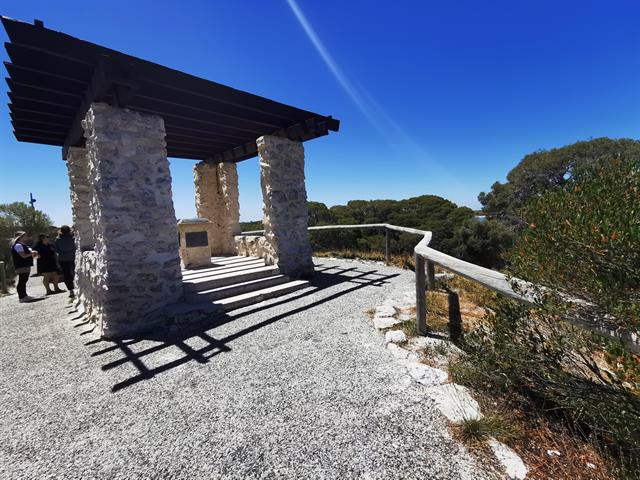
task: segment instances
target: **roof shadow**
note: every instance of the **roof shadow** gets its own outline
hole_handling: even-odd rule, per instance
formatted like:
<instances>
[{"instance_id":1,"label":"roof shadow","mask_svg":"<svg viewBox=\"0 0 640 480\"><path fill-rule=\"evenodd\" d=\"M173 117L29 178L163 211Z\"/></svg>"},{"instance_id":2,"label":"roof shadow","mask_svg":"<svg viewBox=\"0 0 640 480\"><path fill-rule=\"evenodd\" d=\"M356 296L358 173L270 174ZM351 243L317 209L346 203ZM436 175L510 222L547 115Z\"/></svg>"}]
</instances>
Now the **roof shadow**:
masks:
<instances>
[{"instance_id":1,"label":"roof shadow","mask_svg":"<svg viewBox=\"0 0 640 480\"><path fill-rule=\"evenodd\" d=\"M292 315L318 307L337 298L365 288L378 288L388 284L389 280L401 274L382 274L375 269L367 270L360 267L344 268L321 264L316 264L316 270L309 287L282 297L269 300L228 313L212 315L210 320L192 327L175 332L156 332L144 333L131 338L118 340L96 339L85 342L86 346L99 348L91 353L92 357L102 358L107 355L110 359L100 367L103 371L109 372L128 365L135 367L135 373L129 377L114 384L111 389L114 393L145 380L150 380L162 373L192 361L203 364L209 363L214 356L231 351L230 344L237 339L255 332ZM266 319L220 338L215 337L213 330L241 318L263 312ZM281 313L268 314L274 308L294 302L340 284L347 286L339 291ZM163 355L171 348L178 348L180 356L170 360L163 360ZM199 347L195 348L188 343L198 343ZM118 358L111 359L116 353Z\"/></svg>"}]
</instances>

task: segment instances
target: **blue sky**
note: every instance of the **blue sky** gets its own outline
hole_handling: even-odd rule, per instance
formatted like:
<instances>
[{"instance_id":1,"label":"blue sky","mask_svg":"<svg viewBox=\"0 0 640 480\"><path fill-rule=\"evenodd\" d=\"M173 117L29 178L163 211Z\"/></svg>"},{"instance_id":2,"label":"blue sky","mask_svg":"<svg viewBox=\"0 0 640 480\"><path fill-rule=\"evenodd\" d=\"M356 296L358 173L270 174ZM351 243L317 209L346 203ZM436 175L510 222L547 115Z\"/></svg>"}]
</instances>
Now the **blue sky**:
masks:
<instances>
[{"instance_id":1,"label":"blue sky","mask_svg":"<svg viewBox=\"0 0 640 480\"><path fill-rule=\"evenodd\" d=\"M425 194L438 194L460 204L478 208L477 194L505 175L526 153L599 136L640 138L640 1L466 1L444 2L396 0L392 2L280 0L244 1L122 1L94 2L2 0L0 14L26 21L42 19L46 27L224 84L341 119L340 132L305 143L308 198L331 205L354 199L403 198ZM66 169L58 148L17 142L13 136L7 106L6 86L3 82L0 107L0 203L28 199L30 190L38 200L37 207L49 213L57 224L71 222ZM245 221L261 218L262 204L256 158L239 163L241 217ZM171 159L174 201L178 218L194 216L193 160Z\"/></svg>"}]
</instances>

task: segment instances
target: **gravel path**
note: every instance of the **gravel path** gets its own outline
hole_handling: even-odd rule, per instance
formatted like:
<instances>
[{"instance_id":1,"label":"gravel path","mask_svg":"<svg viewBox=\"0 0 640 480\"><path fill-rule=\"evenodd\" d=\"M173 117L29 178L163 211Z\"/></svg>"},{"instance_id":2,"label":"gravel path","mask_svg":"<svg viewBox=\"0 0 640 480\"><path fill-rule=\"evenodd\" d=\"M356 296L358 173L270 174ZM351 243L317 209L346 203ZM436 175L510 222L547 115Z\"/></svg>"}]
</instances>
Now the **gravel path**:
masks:
<instances>
[{"instance_id":1,"label":"gravel path","mask_svg":"<svg viewBox=\"0 0 640 480\"><path fill-rule=\"evenodd\" d=\"M402 381L404 370L384 347L383 337L375 332L365 312L390 297L413 289L413 273L370 263L319 258L314 286L279 298L231 312L204 331L182 338L159 338L115 343L100 340L62 294L31 304L19 304L15 295L0 298L0 479L72 479L361 478L479 479L488 477L449 435L445 422L419 385ZM30 279L29 293L44 294L39 278Z\"/></svg>"}]
</instances>

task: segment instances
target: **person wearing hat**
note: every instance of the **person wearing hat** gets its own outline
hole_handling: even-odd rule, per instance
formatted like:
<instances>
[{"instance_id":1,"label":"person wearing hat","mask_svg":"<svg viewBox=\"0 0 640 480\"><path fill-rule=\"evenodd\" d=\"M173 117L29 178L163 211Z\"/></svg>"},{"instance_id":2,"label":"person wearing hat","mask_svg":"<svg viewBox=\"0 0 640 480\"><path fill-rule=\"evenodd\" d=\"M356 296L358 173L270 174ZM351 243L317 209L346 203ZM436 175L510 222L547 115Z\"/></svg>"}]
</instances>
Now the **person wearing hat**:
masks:
<instances>
[{"instance_id":1,"label":"person wearing hat","mask_svg":"<svg viewBox=\"0 0 640 480\"><path fill-rule=\"evenodd\" d=\"M27 295L26 286L33 263L33 259L39 255L29 247L26 242L30 242L31 236L23 231L17 231L11 243L11 250L15 271L18 276L18 283L16 288L20 303L25 303L37 300Z\"/></svg>"}]
</instances>

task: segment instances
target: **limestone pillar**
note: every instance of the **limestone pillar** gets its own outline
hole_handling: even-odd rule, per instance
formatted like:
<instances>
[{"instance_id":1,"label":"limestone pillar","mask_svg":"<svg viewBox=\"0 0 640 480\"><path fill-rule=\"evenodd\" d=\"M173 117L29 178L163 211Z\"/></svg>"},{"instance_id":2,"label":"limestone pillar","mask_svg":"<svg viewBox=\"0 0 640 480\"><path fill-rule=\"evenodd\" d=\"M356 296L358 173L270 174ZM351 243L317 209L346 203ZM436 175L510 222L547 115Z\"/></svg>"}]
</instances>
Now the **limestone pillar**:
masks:
<instances>
[{"instance_id":1,"label":"limestone pillar","mask_svg":"<svg viewBox=\"0 0 640 480\"><path fill-rule=\"evenodd\" d=\"M196 195L196 207L197 217L209 219L212 223L211 229L209 233L209 239L212 255L229 255L235 253L235 247L234 236L240 233L239 222L238 177L236 163L225 163L215 164L200 162L194 166L194 179Z\"/></svg>"},{"instance_id":2,"label":"limestone pillar","mask_svg":"<svg viewBox=\"0 0 640 480\"><path fill-rule=\"evenodd\" d=\"M83 148L71 147L68 152L66 161L70 183L70 191L74 234L78 252L93 249L95 240L94 241L93 229L90 220L90 187L88 177L88 166L87 151Z\"/></svg>"},{"instance_id":3,"label":"limestone pillar","mask_svg":"<svg viewBox=\"0 0 640 480\"><path fill-rule=\"evenodd\" d=\"M296 278L312 276L313 272L312 252L308 234L308 212L304 170L304 149L302 143L275 136L263 136L256 141L260 158L261 182L264 206L264 218L265 238L270 245L277 260L281 273Z\"/></svg>"},{"instance_id":4,"label":"limestone pillar","mask_svg":"<svg viewBox=\"0 0 640 480\"><path fill-rule=\"evenodd\" d=\"M89 168L88 175L92 195L90 210L95 232L94 287L95 291L94 308L102 318L97 319L104 336L115 337L153 328L157 317L154 313L179 300L183 296L176 218L172 199L170 170L166 154L164 122L162 118L102 104L92 104L83 122L87 147Z\"/></svg>"}]
</instances>

